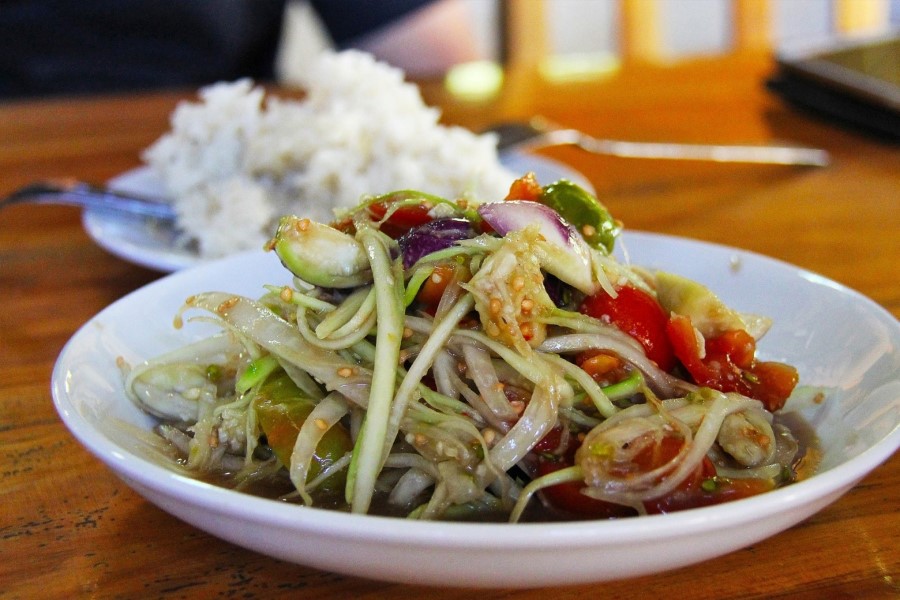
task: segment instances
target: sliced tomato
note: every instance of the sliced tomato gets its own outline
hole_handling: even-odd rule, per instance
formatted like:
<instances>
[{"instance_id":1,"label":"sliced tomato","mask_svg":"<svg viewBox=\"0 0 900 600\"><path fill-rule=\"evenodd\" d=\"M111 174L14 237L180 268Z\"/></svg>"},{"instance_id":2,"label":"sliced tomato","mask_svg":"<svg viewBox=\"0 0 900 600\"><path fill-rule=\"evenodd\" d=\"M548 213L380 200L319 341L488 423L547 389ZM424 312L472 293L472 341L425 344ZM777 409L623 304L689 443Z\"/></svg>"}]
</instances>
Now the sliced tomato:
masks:
<instances>
[{"instance_id":1,"label":"sliced tomato","mask_svg":"<svg viewBox=\"0 0 900 600\"><path fill-rule=\"evenodd\" d=\"M577 355L576 360L576 364L584 370L595 381L602 386L610 385L618 382L628 377L629 372L624 361L617 356L609 353L597 350L587 350Z\"/></svg>"},{"instance_id":2,"label":"sliced tomato","mask_svg":"<svg viewBox=\"0 0 900 600\"><path fill-rule=\"evenodd\" d=\"M397 207L380 227L381 231L395 240L411 229L429 222L433 219L429 213L432 208L431 204L424 200L416 204L407 204ZM381 220L385 218L392 203L392 198L373 203L366 208L374 220Z\"/></svg>"},{"instance_id":3,"label":"sliced tomato","mask_svg":"<svg viewBox=\"0 0 900 600\"><path fill-rule=\"evenodd\" d=\"M562 438L563 428L558 425L553 428L532 448L532 452L538 454L551 453L559 450L562 442Z\"/></svg>"},{"instance_id":4,"label":"sliced tomato","mask_svg":"<svg viewBox=\"0 0 900 600\"><path fill-rule=\"evenodd\" d=\"M453 278L455 273L456 267L455 263L442 263L435 266L434 270L421 286L416 296L416 301L423 305L422 309L429 314L434 315L447 286Z\"/></svg>"},{"instance_id":5,"label":"sliced tomato","mask_svg":"<svg viewBox=\"0 0 900 600\"><path fill-rule=\"evenodd\" d=\"M755 361L756 343L754 338L744 330L732 330L724 333L719 336L706 341L705 346L707 355L715 357L726 357L729 362L741 369L748 369L752 367Z\"/></svg>"},{"instance_id":6,"label":"sliced tomato","mask_svg":"<svg viewBox=\"0 0 900 600\"><path fill-rule=\"evenodd\" d=\"M682 450L686 441L679 434L671 433L664 436L656 443L649 445L635 455L628 464L621 467L621 471L612 470L610 474L625 479L636 474L648 472L658 468L672 461ZM705 457L703 463L680 484L678 489L686 490L697 486L705 479L715 476L716 472L713 464Z\"/></svg>"},{"instance_id":7,"label":"sliced tomato","mask_svg":"<svg viewBox=\"0 0 900 600\"><path fill-rule=\"evenodd\" d=\"M661 497L645 501L644 508L648 514L658 514L718 504L751 496L773 489L774 484L771 480L753 479L734 480L717 477L716 467L708 457L704 457L698 468L679 484L675 490ZM639 472L645 472L659 467L674 459L683 447L684 440L676 435L667 435L657 444L642 451L635 457L632 464L639 466Z\"/></svg>"},{"instance_id":8,"label":"sliced tomato","mask_svg":"<svg viewBox=\"0 0 900 600\"><path fill-rule=\"evenodd\" d=\"M716 372L701 358L705 353L705 349L701 348L701 341L698 337L690 318L686 316L676 314L671 317L665 327L675 355L698 385L718 388L719 382Z\"/></svg>"},{"instance_id":9,"label":"sliced tomato","mask_svg":"<svg viewBox=\"0 0 900 600\"><path fill-rule=\"evenodd\" d=\"M649 514L668 513L693 508L715 505L757 495L774 489L774 481L753 478L743 479L707 478L699 485L687 490L677 490L671 494L649 502L645 502L645 508Z\"/></svg>"},{"instance_id":10,"label":"sliced tomato","mask_svg":"<svg viewBox=\"0 0 900 600\"><path fill-rule=\"evenodd\" d=\"M799 376L796 368L786 364L772 361L756 362L750 372L748 383L750 391L748 395L761 401L769 411L773 412L783 407L787 399L791 395L799 380Z\"/></svg>"},{"instance_id":11,"label":"sliced tomato","mask_svg":"<svg viewBox=\"0 0 900 600\"><path fill-rule=\"evenodd\" d=\"M635 513L632 509L592 498L580 492L585 483L578 481L563 483L545 488L540 492L549 503L559 510L574 516L597 519L629 516ZM543 476L570 466L574 463L574 456L578 443L571 444L566 448L561 448L563 429L559 426L555 426L532 448L532 453L537 456L538 475ZM554 453L562 450L562 454Z\"/></svg>"},{"instance_id":12,"label":"sliced tomato","mask_svg":"<svg viewBox=\"0 0 900 600\"><path fill-rule=\"evenodd\" d=\"M581 517L610 518L634 515L633 509L587 496L581 491L585 486L582 481L559 484L541 490L547 500L558 509ZM610 471L611 476L626 479L655 469L671 461L682 449L685 441L679 435L665 435L658 443L650 445L636 454L630 462ZM645 509L650 513L669 512L677 506L689 509L691 499L698 498L703 482L715 477L716 471L712 462L705 456L702 463L671 493L656 499L645 502ZM539 474L543 475L573 465L574 450L570 449L563 457L546 454L539 455ZM544 439L552 438L553 430Z\"/></svg>"},{"instance_id":13,"label":"sliced tomato","mask_svg":"<svg viewBox=\"0 0 900 600\"><path fill-rule=\"evenodd\" d=\"M692 503L698 498L703 482L716 477L716 469L709 457L704 457L699 467L692 472L677 488L668 494L644 502L644 508L650 515L693 507ZM684 444L683 439L675 436L666 436L656 446L638 454L635 461L642 465L641 471L645 472L663 465L672 460L681 450Z\"/></svg>"},{"instance_id":14,"label":"sliced tomato","mask_svg":"<svg viewBox=\"0 0 900 600\"><path fill-rule=\"evenodd\" d=\"M539 201L543 191L533 172L530 172L515 180L511 185L505 200L520 200Z\"/></svg>"},{"instance_id":15,"label":"sliced tomato","mask_svg":"<svg viewBox=\"0 0 900 600\"><path fill-rule=\"evenodd\" d=\"M289 466L293 449L301 428L315 406L314 402L306 397L287 375L283 373L271 378L261 387L254 405L257 420L269 446L283 465ZM353 445L349 432L339 423L326 431L316 447L307 480L313 479L352 449ZM346 477L346 470L341 470L325 480L319 490L328 493L343 489Z\"/></svg>"},{"instance_id":16,"label":"sliced tomato","mask_svg":"<svg viewBox=\"0 0 900 600\"><path fill-rule=\"evenodd\" d=\"M567 482L544 488L541 492L544 497L551 505L559 510L574 516L597 519L623 517L635 515L635 511L629 507L607 502L590 497L580 492L584 487L584 482ZM540 456L538 462L538 474L542 476L567 467L572 463L562 458L555 458L547 456Z\"/></svg>"},{"instance_id":17,"label":"sliced tomato","mask_svg":"<svg viewBox=\"0 0 900 600\"><path fill-rule=\"evenodd\" d=\"M768 410L773 412L782 408L799 380L795 367L781 363L755 360L755 341L746 331L730 331L706 341L702 353L700 343L689 316L673 315L665 327L675 355L697 384L724 392L736 392L760 400Z\"/></svg>"},{"instance_id":18,"label":"sliced tomato","mask_svg":"<svg viewBox=\"0 0 900 600\"><path fill-rule=\"evenodd\" d=\"M668 317L656 299L646 292L630 285L626 285L616 289L617 295L613 297L602 290L584 300L579 311L592 317L610 322L640 342L649 358L665 371L671 370L676 364L675 356L666 329Z\"/></svg>"}]
</instances>

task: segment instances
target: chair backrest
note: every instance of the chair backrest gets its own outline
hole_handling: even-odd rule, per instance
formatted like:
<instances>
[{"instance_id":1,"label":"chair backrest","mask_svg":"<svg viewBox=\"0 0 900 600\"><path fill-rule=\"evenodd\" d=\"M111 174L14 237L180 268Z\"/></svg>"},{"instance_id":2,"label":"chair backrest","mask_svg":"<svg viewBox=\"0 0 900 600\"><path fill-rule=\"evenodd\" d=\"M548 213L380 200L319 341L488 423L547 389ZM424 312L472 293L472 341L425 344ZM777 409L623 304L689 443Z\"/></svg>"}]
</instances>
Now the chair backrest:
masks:
<instances>
[{"instance_id":1,"label":"chair backrest","mask_svg":"<svg viewBox=\"0 0 900 600\"><path fill-rule=\"evenodd\" d=\"M619 8L619 21L618 26L621 33L619 53L623 60L656 60L663 57L665 51L663 43L661 7L659 0L617 0ZM730 52L763 51L770 49L773 44L772 0L730 0L730 21L728 29L731 33Z\"/></svg>"},{"instance_id":2,"label":"chair backrest","mask_svg":"<svg viewBox=\"0 0 900 600\"><path fill-rule=\"evenodd\" d=\"M889 0L834 0L834 27L836 31L843 33L859 33L869 31L877 31L890 21L890 9Z\"/></svg>"},{"instance_id":3,"label":"chair backrest","mask_svg":"<svg viewBox=\"0 0 900 600\"><path fill-rule=\"evenodd\" d=\"M509 64L536 64L554 53L549 34L547 0L500 0L502 29L502 62ZM655 61L665 56L661 0L608 0L616 3L618 42L617 53L622 60L643 61ZM776 0L727 0L730 14L729 32L730 36L729 52L756 52L769 50L777 44L775 37L775 20ZM838 34L852 34L879 30L888 26L890 14L889 0L830 0L831 30ZM779 0L786 3L794 0Z\"/></svg>"},{"instance_id":4,"label":"chair backrest","mask_svg":"<svg viewBox=\"0 0 900 600\"><path fill-rule=\"evenodd\" d=\"M544 0L499 0L501 33L501 62L510 65L518 65L537 64L551 53L546 7Z\"/></svg>"}]
</instances>

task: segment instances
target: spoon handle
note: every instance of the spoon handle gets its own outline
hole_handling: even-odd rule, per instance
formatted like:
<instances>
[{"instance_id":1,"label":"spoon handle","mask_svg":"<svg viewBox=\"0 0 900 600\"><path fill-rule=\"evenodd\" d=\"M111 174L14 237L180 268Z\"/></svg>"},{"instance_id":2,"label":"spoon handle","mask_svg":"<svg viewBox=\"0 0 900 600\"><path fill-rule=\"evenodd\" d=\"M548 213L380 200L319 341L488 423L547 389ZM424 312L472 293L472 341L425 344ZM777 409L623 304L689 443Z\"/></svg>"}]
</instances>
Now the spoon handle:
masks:
<instances>
[{"instance_id":1,"label":"spoon handle","mask_svg":"<svg viewBox=\"0 0 900 600\"><path fill-rule=\"evenodd\" d=\"M825 151L811 148L784 146L713 145L658 142L637 142L597 139L573 130L548 131L541 136L546 141L556 144L573 144L589 152L629 158L639 158L744 163L794 165L823 167L829 165L829 156Z\"/></svg>"},{"instance_id":2,"label":"spoon handle","mask_svg":"<svg viewBox=\"0 0 900 600\"><path fill-rule=\"evenodd\" d=\"M86 208L117 212L144 217L148 217L163 221L175 221L176 215L172 206L164 201L127 194L77 181L62 180L38 182L19 189L0 201L0 208L18 203L59 204L80 206Z\"/></svg>"},{"instance_id":3,"label":"spoon handle","mask_svg":"<svg viewBox=\"0 0 900 600\"><path fill-rule=\"evenodd\" d=\"M502 151L523 151L558 145L574 145L590 153L631 158L639 158L768 164L797 165L824 167L830 163L828 152L819 149L790 146L756 145L693 144L660 142L637 142L597 138L575 129L565 128L542 117L536 116L526 123L506 123L490 129L499 136L498 149Z\"/></svg>"}]
</instances>

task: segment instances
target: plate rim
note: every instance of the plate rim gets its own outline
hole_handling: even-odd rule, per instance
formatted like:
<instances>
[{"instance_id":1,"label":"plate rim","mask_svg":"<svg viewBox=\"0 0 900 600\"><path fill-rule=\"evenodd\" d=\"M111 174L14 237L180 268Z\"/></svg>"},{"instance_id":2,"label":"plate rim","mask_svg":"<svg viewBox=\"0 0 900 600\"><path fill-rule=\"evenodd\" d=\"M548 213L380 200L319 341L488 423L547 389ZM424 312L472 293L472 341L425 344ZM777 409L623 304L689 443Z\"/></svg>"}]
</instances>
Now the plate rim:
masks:
<instances>
[{"instance_id":1,"label":"plate rim","mask_svg":"<svg viewBox=\"0 0 900 600\"><path fill-rule=\"evenodd\" d=\"M164 273L170 273L210 262L215 259L204 259L195 253L160 246L159 248L134 243L121 237L109 239L105 236L103 227L112 223L132 223L146 231L149 222L129 217L122 217L111 212L93 208L85 208L81 215L82 227L91 239L106 251L114 256L142 267ZM547 169L557 172L559 177L567 177L593 193L593 186L587 178L572 167L555 159L536 154L517 151L512 151L499 154L500 163L509 168L511 163L526 169ZM148 180L153 180L153 185L163 183L152 179L155 177L152 166L144 164L116 175L107 182L108 188L122 192L147 193L142 187ZM158 195L158 190L152 190L154 195ZM132 182L136 179L139 183L137 185Z\"/></svg>"}]
</instances>

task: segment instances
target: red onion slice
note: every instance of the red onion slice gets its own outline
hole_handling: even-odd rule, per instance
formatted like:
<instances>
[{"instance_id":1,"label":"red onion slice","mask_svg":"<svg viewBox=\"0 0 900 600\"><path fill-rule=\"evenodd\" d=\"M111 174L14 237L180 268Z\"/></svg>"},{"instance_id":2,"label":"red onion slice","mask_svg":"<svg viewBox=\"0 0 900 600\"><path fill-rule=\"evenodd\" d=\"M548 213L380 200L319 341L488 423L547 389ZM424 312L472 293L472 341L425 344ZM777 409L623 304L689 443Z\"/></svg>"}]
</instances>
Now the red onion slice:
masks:
<instances>
[{"instance_id":1,"label":"red onion slice","mask_svg":"<svg viewBox=\"0 0 900 600\"><path fill-rule=\"evenodd\" d=\"M538 202L515 200L482 204L478 209L479 215L497 232L502 235L536 225L546 242L545 248L548 252L548 261L542 265L544 270L585 293L591 293L598 287L592 276L590 250L580 233L554 210Z\"/></svg>"}]
</instances>

